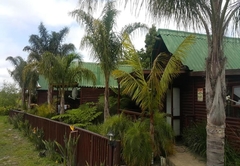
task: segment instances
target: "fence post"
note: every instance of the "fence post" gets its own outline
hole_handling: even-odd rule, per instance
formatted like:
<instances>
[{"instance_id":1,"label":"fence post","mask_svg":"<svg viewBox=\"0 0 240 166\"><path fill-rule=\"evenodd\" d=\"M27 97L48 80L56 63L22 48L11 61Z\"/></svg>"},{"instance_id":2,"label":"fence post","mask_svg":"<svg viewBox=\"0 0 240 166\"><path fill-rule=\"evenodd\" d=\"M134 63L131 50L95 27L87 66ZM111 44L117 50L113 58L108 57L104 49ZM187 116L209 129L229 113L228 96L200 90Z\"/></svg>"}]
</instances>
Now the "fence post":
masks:
<instances>
[{"instance_id":1,"label":"fence post","mask_svg":"<svg viewBox=\"0 0 240 166\"><path fill-rule=\"evenodd\" d=\"M121 149L120 141L116 141L116 144L113 150L113 166L119 166L120 164L120 147Z\"/></svg>"}]
</instances>

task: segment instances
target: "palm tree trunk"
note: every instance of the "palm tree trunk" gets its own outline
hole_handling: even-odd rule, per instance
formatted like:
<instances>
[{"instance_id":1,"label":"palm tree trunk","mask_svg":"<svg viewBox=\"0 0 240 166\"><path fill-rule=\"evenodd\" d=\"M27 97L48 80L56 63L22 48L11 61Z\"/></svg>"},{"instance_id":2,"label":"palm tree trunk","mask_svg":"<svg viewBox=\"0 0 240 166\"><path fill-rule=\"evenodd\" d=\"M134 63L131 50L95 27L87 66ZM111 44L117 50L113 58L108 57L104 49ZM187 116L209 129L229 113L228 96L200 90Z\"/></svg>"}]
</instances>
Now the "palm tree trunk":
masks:
<instances>
[{"instance_id":1,"label":"palm tree trunk","mask_svg":"<svg viewBox=\"0 0 240 166\"><path fill-rule=\"evenodd\" d=\"M51 105L52 105L52 95L53 89L52 85L49 84L48 89L48 97L47 95L48 99L47 97L48 101L48 104Z\"/></svg>"},{"instance_id":2,"label":"palm tree trunk","mask_svg":"<svg viewBox=\"0 0 240 166\"><path fill-rule=\"evenodd\" d=\"M22 98L21 102L21 105L22 109L25 109L25 88L23 86L21 94L21 100Z\"/></svg>"},{"instance_id":3,"label":"palm tree trunk","mask_svg":"<svg viewBox=\"0 0 240 166\"><path fill-rule=\"evenodd\" d=\"M60 90L61 94L59 95L61 95L60 104L60 114L64 114L65 110L64 107L65 103L64 94L65 93L64 88Z\"/></svg>"},{"instance_id":4,"label":"palm tree trunk","mask_svg":"<svg viewBox=\"0 0 240 166\"><path fill-rule=\"evenodd\" d=\"M226 95L225 88L226 90L225 77L225 61L222 51L216 51L215 52L213 48L212 55L207 59L206 70L206 96L207 118L207 124L206 128L207 136L207 166L224 166L224 154L225 134L225 121L226 117L225 112L225 105Z\"/></svg>"},{"instance_id":5,"label":"palm tree trunk","mask_svg":"<svg viewBox=\"0 0 240 166\"><path fill-rule=\"evenodd\" d=\"M104 121L110 116L109 109L109 77L105 77L105 84L104 99Z\"/></svg>"},{"instance_id":6,"label":"palm tree trunk","mask_svg":"<svg viewBox=\"0 0 240 166\"><path fill-rule=\"evenodd\" d=\"M152 143L152 152L153 150L152 154L153 152L151 164L154 164L154 155L155 157L154 152L155 145L154 141L155 143L154 136L154 116L153 118L154 114L153 111L151 111L150 116L150 135Z\"/></svg>"},{"instance_id":7,"label":"palm tree trunk","mask_svg":"<svg viewBox=\"0 0 240 166\"><path fill-rule=\"evenodd\" d=\"M31 90L29 88L28 93L28 108L30 111L31 107Z\"/></svg>"}]
</instances>

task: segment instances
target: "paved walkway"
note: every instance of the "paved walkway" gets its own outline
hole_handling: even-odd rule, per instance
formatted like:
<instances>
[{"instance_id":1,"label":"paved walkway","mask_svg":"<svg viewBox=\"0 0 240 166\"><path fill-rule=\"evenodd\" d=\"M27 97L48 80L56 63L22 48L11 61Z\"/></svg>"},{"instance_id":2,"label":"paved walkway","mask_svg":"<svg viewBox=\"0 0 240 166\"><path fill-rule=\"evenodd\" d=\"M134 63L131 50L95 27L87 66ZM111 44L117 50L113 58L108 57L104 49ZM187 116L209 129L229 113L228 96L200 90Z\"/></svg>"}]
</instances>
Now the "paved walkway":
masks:
<instances>
[{"instance_id":1,"label":"paved walkway","mask_svg":"<svg viewBox=\"0 0 240 166\"><path fill-rule=\"evenodd\" d=\"M168 157L169 163L170 166L205 166L206 164L205 160L202 158L193 154L184 146L180 145L181 146L176 146L176 154L172 156Z\"/></svg>"}]
</instances>

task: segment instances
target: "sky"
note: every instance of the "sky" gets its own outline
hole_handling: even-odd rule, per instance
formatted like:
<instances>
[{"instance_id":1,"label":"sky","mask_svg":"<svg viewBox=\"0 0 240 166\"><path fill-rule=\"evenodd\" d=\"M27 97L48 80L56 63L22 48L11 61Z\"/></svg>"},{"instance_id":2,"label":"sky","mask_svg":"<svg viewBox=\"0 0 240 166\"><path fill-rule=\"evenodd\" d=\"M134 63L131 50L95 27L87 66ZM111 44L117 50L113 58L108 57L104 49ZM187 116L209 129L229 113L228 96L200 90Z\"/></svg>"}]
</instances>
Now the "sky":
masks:
<instances>
[{"instance_id":1,"label":"sky","mask_svg":"<svg viewBox=\"0 0 240 166\"><path fill-rule=\"evenodd\" d=\"M73 43L76 47L78 52L83 55L83 61L88 62L93 61L89 55L88 55L86 50L80 50L79 46L81 39L84 34L84 30L68 13L72 11L78 7L78 0L1 0L0 3L0 88L4 82L8 82L12 83L14 82L10 75L8 71L14 69L10 61L6 61L6 57L10 56L14 57L19 56L23 57L24 60L27 60L28 53L23 51L23 48L29 44L28 40L31 34L38 34L38 27L41 21L45 26L49 32L54 31L58 32L60 30L65 27L69 27L70 31L66 38L65 43ZM151 27L152 23L146 19L143 11L139 17L135 17L128 9L123 10L123 6L118 9L122 11L118 19L117 24L119 29L125 25L134 22L138 22L140 21L147 24ZM144 34L139 34L133 38L133 42L136 48L137 49L144 48L144 39L147 32Z\"/></svg>"}]
</instances>

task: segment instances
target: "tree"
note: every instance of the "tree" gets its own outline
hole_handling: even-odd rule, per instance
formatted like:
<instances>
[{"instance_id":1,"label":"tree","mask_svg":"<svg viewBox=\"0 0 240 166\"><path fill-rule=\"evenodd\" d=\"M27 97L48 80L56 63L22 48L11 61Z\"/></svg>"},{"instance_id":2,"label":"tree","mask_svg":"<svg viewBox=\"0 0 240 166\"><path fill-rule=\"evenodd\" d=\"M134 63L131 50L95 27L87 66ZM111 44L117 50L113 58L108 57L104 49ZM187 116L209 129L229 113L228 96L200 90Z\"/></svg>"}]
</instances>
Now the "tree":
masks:
<instances>
[{"instance_id":1,"label":"tree","mask_svg":"<svg viewBox=\"0 0 240 166\"><path fill-rule=\"evenodd\" d=\"M173 54L160 53L156 58L151 69L149 76L146 79L145 77L141 63L137 53L129 40L124 42L125 50L126 50L125 55L127 64L133 67L133 72L129 73L119 70L114 70L113 75L119 80L123 94L131 97L140 107L142 111L147 113L150 118L150 133L153 146L152 148L156 149L154 138L154 115L156 112L163 111L164 105L164 101L165 95L168 89L169 85L172 81L175 78L179 75L182 65L181 61L183 59L187 52L191 47L195 40L195 37L191 35L185 39Z\"/></svg>"},{"instance_id":2,"label":"tree","mask_svg":"<svg viewBox=\"0 0 240 166\"><path fill-rule=\"evenodd\" d=\"M16 86L16 83L12 83L4 81L3 84L0 89L0 107L8 107L8 108L10 107L15 108L17 104L17 100L19 97L19 92Z\"/></svg>"},{"instance_id":3,"label":"tree","mask_svg":"<svg viewBox=\"0 0 240 166\"><path fill-rule=\"evenodd\" d=\"M89 70L81 66L81 58L78 54L74 53L63 56L57 56L51 53L45 53L43 55L43 60L39 63L38 68L39 68L39 72L44 74L45 70L46 64L51 64L52 67L48 70L49 75L47 78L52 80L48 80L57 86L59 87L60 95L61 99L60 100L60 114L64 114L64 107L65 101L64 96L66 88L66 87L71 86L77 86L75 85L77 81L78 80L85 79L92 80L95 85L96 76Z\"/></svg>"},{"instance_id":4,"label":"tree","mask_svg":"<svg viewBox=\"0 0 240 166\"><path fill-rule=\"evenodd\" d=\"M154 50L153 51L154 47L154 46L156 42L157 35L157 31L155 25L151 25L153 26L150 28L148 33L146 34L145 39L145 50L146 48L145 53L143 49L142 49L138 52L142 65L144 69L150 69L152 65L152 61L153 63L154 59L152 59L152 54Z\"/></svg>"},{"instance_id":5,"label":"tree","mask_svg":"<svg viewBox=\"0 0 240 166\"><path fill-rule=\"evenodd\" d=\"M38 28L39 30L39 35L34 35L36 34L31 35L29 39L30 46L25 46L23 50L29 52L28 61L31 62L41 62L43 59L43 54L46 52L53 53L51 54L63 56L75 51L75 47L72 43L67 44L63 44L63 40L64 40L69 31L70 30L66 27L62 29L58 32L54 32L49 33L43 24L41 22ZM52 102L52 90L53 90L52 86L52 82L49 82L48 87L48 103L51 104ZM50 66L46 66L45 71L45 77L48 77L49 74L47 73Z\"/></svg>"},{"instance_id":6,"label":"tree","mask_svg":"<svg viewBox=\"0 0 240 166\"><path fill-rule=\"evenodd\" d=\"M9 61L10 61L14 67L15 68L11 71L10 69L9 72L11 76L14 80L15 81L16 81L18 85L21 89L21 103L22 101L21 106L23 108L25 108L25 98L26 82L23 80L25 79L23 74L24 70L24 68L27 64L27 63L23 58L19 56L15 57L10 56L5 59Z\"/></svg>"},{"instance_id":7,"label":"tree","mask_svg":"<svg viewBox=\"0 0 240 166\"><path fill-rule=\"evenodd\" d=\"M110 76L112 71L117 68L118 64L121 59L122 46L123 40L124 42L123 34L126 33L130 34L135 30L139 28L146 28L146 25L140 23L136 23L128 25L123 28L120 33L115 32L114 29L116 24L117 16L119 12L115 9L114 2L110 1L105 4L105 5L102 11L100 19L95 19L90 12L85 12L82 8L72 11L71 14L79 23L85 26L86 34L81 41L81 48L90 48L91 56L96 59L99 63L104 74L105 78L105 88L104 95L105 99L104 110L104 118L105 120L110 116L109 111L109 82Z\"/></svg>"},{"instance_id":8,"label":"tree","mask_svg":"<svg viewBox=\"0 0 240 166\"><path fill-rule=\"evenodd\" d=\"M37 82L39 78L39 74L37 70L36 71L36 66L35 66L31 63L26 63L28 64L24 67L23 72L23 76L24 80L23 81L25 82L27 91L28 91L28 101L27 108L30 109L31 109L32 97L33 94L35 94L37 86Z\"/></svg>"},{"instance_id":9,"label":"tree","mask_svg":"<svg viewBox=\"0 0 240 166\"><path fill-rule=\"evenodd\" d=\"M156 18L160 19L164 18L169 21L169 19L175 21L178 25L182 25L186 27L192 27L196 29L200 28L204 28L207 34L208 50L208 55L206 61L206 72L205 87L206 97L207 119L207 124L206 128L207 134L207 165L211 166L215 165L222 166L224 165L224 156L225 122L226 115L225 114L226 89L225 72L225 67L226 59L224 55L224 37L231 22L236 22L236 24L232 24L236 31L237 29L239 21L239 12L240 4L239 0L191 0L193 1L185 0L167 0L163 1L155 0L143 0L137 4L135 0L125 0L125 1L133 4L136 9L145 5L149 13L149 14Z\"/></svg>"}]
</instances>

